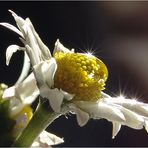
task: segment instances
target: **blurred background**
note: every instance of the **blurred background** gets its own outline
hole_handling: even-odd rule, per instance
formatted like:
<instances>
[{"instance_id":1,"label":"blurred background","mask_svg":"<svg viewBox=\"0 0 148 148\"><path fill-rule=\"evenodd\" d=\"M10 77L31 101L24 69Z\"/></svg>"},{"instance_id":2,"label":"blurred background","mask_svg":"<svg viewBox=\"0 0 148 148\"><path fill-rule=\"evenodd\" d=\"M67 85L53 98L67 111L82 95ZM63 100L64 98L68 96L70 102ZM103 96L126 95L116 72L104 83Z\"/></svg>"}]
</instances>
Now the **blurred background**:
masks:
<instances>
[{"instance_id":1,"label":"blurred background","mask_svg":"<svg viewBox=\"0 0 148 148\"><path fill-rule=\"evenodd\" d=\"M109 77L107 83L105 92L113 96L123 94L129 98L135 98L148 103L148 26L148 2L79 2L52 2L48 1L40 2L18 2L4 2L0 1L0 22L8 22L12 24L16 24L8 11L9 8L14 11L23 18L29 17L44 43L53 51L55 40L59 38L61 42L64 45L69 48L75 48L76 52L80 52L91 51L106 64L109 70ZM104 147L119 146L148 146L148 135L145 130L136 130L123 126L121 130L114 140L111 139L112 129L112 124L105 120L90 120L86 126L82 127L78 127L75 115L72 115L67 118L63 116L55 121L48 129L49 132L56 134L61 137L64 137L65 143L58 145L63 147L82 146L100 146ZM21 44L16 34L0 26L0 81L5 83L10 86L14 84L20 73L23 60L23 54L19 52L13 56L9 67L6 66L5 61L5 51L9 44Z\"/></svg>"}]
</instances>

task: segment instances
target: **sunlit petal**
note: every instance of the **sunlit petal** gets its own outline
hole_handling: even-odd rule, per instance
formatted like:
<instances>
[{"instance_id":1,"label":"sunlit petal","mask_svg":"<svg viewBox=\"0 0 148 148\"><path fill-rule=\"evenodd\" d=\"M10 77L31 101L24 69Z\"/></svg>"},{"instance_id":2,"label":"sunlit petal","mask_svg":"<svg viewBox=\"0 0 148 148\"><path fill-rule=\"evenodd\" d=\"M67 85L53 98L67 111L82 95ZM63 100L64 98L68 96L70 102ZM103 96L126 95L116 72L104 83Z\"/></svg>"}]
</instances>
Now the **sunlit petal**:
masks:
<instances>
[{"instance_id":1,"label":"sunlit petal","mask_svg":"<svg viewBox=\"0 0 148 148\"><path fill-rule=\"evenodd\" d=\"M138 100L132 99L127 99L122 96L117 96L119 97L108 97L110 98L106 97L105 96L104 101L108 102L106 103L117 104L123 106L123 107L133 111L139 114L144 116L148 116L148 104L141 102L136 101Z\"/></svg>"}]
</instances>

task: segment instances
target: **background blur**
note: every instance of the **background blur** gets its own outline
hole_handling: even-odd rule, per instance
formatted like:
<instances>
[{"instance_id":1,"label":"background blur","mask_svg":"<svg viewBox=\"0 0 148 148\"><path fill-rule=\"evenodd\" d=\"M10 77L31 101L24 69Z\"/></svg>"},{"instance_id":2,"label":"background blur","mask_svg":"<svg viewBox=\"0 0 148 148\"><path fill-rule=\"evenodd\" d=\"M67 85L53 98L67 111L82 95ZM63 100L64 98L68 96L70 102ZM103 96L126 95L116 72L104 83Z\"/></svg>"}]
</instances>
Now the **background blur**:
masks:
<instances>
[{"instance_id":1,"label":"background blur","mask_svg":"<svg viewBox=\"0 0 148 148\"><path fill-rule=\"evenodd\" d=\"M109 76L105 92L113 96L118 95L121 93L130 98L136 97L137 99L148 103L148 26L148 2L72 2L19 2L0 2L0 22L9 22L12 24L16 24L7 10L10 9L14 11L19 15L25 18L29 17L44 43L52 50L57 37L67 48L75 48L76 52L93 51L96 56L106 63L109 70ZM119 146L148 146L148 135L145 130L136 130L123 126L121 130L114 140L111 139L112 129L111 123L105 120L90 120L87 125L81 128L77 124L75 115L70 115L67 120L64 116L56 120L47 130L65 139L65 143L60 145L61 146ZM0 26L0 81L12 86L17 79L20 73L20 67L22 66L23 58L23 54L19 52L13 56L9 68L5 64L5 51L9 44L21 44L16 34Z\"/></svg>"}]
</instances>

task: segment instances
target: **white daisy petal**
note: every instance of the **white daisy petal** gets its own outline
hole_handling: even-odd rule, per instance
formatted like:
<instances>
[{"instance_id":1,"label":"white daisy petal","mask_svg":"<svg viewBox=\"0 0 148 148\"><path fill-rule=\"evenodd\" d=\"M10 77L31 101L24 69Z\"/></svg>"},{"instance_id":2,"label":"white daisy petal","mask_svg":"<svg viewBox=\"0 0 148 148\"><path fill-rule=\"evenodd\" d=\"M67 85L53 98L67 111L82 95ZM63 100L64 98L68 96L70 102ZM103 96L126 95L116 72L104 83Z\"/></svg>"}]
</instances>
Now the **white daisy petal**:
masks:
<instances>
[{"instance_id":1,"label":"white daisy petal","mask_svg":"<svg viewBox=\"0 0 148 148\"><path fill-rule=\"evenodd\" d=\"M25 20L17 15L16 13L11 10L8 11L11 13L15 20L18 27L23 34L22 38L24 35L24 29L23 29L25 22Z\"/></svg>"},{"instance_id":2,"label":"white daisy petal","mask_svg":"<svg viewBox=\"0 0 148 148\"><path fill-rule=\"evenodd\" d=\"M13 54L14 53L19 50L24 50L24 48L17 45L10 45L6 50L6 64L9 65L10 60Z\"/></svg>"},{"instance_id":3,"label":"white daisy petal","mask_svg":"<svg viewBox=\"0 0 148 148\"><path fill-rule=\"evenodd\" d=\"M53 89L49 89L49 87L44 85L41 87L40 88L40 94L43 98L47 98L48 99L52 109L56 112L60 112L62 103L64 98L64 94L59 90L57 88Z\"/></svg>"},{"instance_id":4,"label":"white daisy petal","mask_svg":"<svg viewBox=\"0 0 148 148\"><path fill-rule=\"evenodd\" d=\"M31 104L37 97L39 95L39 91L37 87L35 78L32 72L23 82L15 86L15 91L16 91L15 93L16 97L20 98L21 100L24 104Z\"/></svg>"},{"instance_id":5,"label":"white daisy petal","mask_svg":"<svg viewBox=\"0 0 148 148\"><path fill-rule=\"evenodd\" d=\"M30 68L30 60L27 54L26 53L25 51L24 54L24 58L23 67L20 75L16 83L15 84L15 85L21 83L27 76L29 72Z\"/></svg>"},{"instance_id":6,"label":"white daisy petal","mask_svg":"<svg viewBox=\"0 0 148 148\"><path fill-rule=\"evenodd\" d=\"M126 121L122 123L132 128L137 129L142 129L144 125L144 118L141 116L125 108L121 108L121 112L122 111L124 115L126 120L124 120Z\"/></svg>"},{"instance_id":7,"label":"white daisy petal","mask_svg":"<svg viewBox=\"0 0 148 148\"><path fill-rule=\"evenodd\" d=\"M37 41L43 55L44 55L44 59L47 60L52 57L50 51L47 46L43 43L38 34L35 30L31 21L28 17L26 20L30 26L31 29Z\"/></svg>"},{"instance_id":8,"label":"white daisy petal","mask_svg":"<svg viewBox=\"0 0 148 148\"><path fill-rule=\"evenodd\" d=\"M43 143L47 143L49 145L54 145L59 144L64 142L64 140L60 138L53 134L49 133L45 131L43 131L40 136L40 141ZM50 140L50 141L49 142L49 140Z\"/></svg>"},{"instance_id":9,"label":"white daisy petal","mask_svg":"<svg viewBox=\"0 0 148 148\"><path fill-rule=\"evenodd\" d=\"M119 109L119 105L121 111L124 115L126 120L121 124L123 124L135 129L142 129L144 125L144 116L148 117L147 107L148 105L141 102L139 102L133 99L126 99L122 96L117 97L112 98L110 97L104 98L104 102L111 106L116 108L117 106Z\"/></svg>"},{"instance_id":10,"label":"white daisy petal","mask_svg":"<svg viewBox=\"0 0 148 148\"><path fill-rule=\"evenodd\" d=\"M89 113L90 117L95 118L93 119L104 118L110 121L118 121L120 122L125 121L125 118L123 114L120 110L120 109L115 108L105 103L100 101L98 102L81 101L80 101L76 101L75 103L82 109L88 113Z\"/></svg>"},{"instance_id":11,"label":"white daisy petal","mask_svg":"<svg viewBox=\"0 0 148 148\"><path fill-rule=\"evenodd\" d=\"M78 123L81 127L83 126L88 122L89 118L89 114L79 109L77 109L76 114L77 119Z\"/></svg>"},{"instance_id":12,"label":"white daisy petal","mask_svg":"<svg viewBox=\"0 0 148 148\"><path fill-rule=\"evenodd\" d=\"M117 135L121 128L121 123L117 122L112 121L114 122L112 122L113 126L112 133L112 138L114 139L116 135Z\"/></svg>"},{"instance_id":13,"label":"white daisy petal","mask_svg":"<svg viewBox=\"0 0 148 148\"><path fill-rule=\"evenodd\" d=\"M7 28L21 36L23 38L24 37L22 32L17 29L17 28L12 25L8 23L0 23L0 25L1 25Z\"/></svg>"},{"instance_id":14,"label":"white daisy petal","mask_svg":"<svg viewBox=\"0 0 148 148\"><path fill-rule=\"evenodd\" d=\"M122 106L130 110L135 111L133 112L140 114L138 115L147 116L148 118L148 104L147 104L140 102L137 101L133 99L125 99L125 102L122 103Z\"/></svg>"},{"instance_id":15,"label":"white daisy petal","mask_svg":"<svg viewBox=\"0 0 148 148\"><path fill-rule=\"evenodd\" d=\"M6 89L5 90L2 97L3 99L7 99L11 98L15 96L15 87L13 86L11 87L10 87Z\"/></svg>"},{"instance_id":16,"label":"white daisy petal","mask_svg":"<svg viewBox=\"0 0 148 148\"><path fill-rule=\"evenodd\" d=\"M110 98L112 97L108 98L106 97L104 100L109 103L117 104L123 106L123 107L135 112L143 116L148 116L148 104L141 102L136 101L138 100L132 99L127 99L122 96L118 96L120 97L116 97Z\"/></svg>"},{"instance_id":17,"label":"white daisy petal","mask_svg":"<svg viewBox=\"0 0 148 148\"><path fill-rule=\"evenodd\" d=\"M56 71L57 67L56 62L54 58L51 58L49 62L45 61L46 62L42 62L39 64L34 66L34 71L36 79L37 79L38 85L40 87L45 84L47 84L50 89L53 85L54 83L54 75Z\"/></svg>"},{"instance_id":18,"label":"white daisy petal","mask_svg":"<svg viewBox=\"0 0 148 148\"><path fill-rule=\"evenodd\" d=\"M41 59L41 52L37 42L33 33L31 29L30 28L28 23L25 23L26 31L26 35L25 39L28 44L32 50L31 51L34 55L36 59L37 63L36 64L40 63Z\"/></svg>"},{"instance_id":19,"label":"white daisy petal","mask_svg":"<svg viewBox=\"0 0 148 148\"><path fill-rule=\"evenodd\" d=\"M81 126L83 126L88 122L89 118L89 114L86 112L80 109L76 106L74 104L70 104L69 107L71 110L72 111L76 113L77 123L78 121L79 126L83 127Z\"/></svg>"},{"instance_id":20,"label":"white daisy petal","mask_svg":"<svg viewBox=\"0 0 148 148\"><path fill-rule=\"evenodd\" d=\"M25 46L26 50L26 52L29 58L32 65L32 66L37 64L38 62L38 58L37 60L35 55L34 55L30 46L26 44ZM21 39L21 41L22 41L22 40Z\"/></svg>"}]
</instances>

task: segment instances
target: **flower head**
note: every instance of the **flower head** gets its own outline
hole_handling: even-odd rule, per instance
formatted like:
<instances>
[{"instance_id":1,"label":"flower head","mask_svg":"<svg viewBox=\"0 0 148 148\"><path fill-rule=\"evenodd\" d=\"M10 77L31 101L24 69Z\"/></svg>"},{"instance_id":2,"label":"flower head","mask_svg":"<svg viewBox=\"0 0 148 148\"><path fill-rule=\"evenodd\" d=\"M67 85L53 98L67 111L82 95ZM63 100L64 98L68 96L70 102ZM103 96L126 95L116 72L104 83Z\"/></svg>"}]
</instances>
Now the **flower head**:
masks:
<instances>
[{"instance_id":1,"label":"flower head","mask_svg":"<svg viewBox=\"0 0 148 148\"><path fill-rule=\"evenodd\" d=\"M99 99L101 95L101 90L105 89L104 88L105 82L107 78L108 74L107 68L106 67L104 63L99 59L98 59L94 56L86 53L86 54L70 52L64 52L60 51L62 52L57 52L53 55L56 60L57 64L57 70L55 74L54 81L54 87L61 89L71 94L75 94L75 95L73 99L76 100L90 100L94 101Z\"/></svg>"},{"instance_id":2,"label":"flower head","mask_svg":"<svg viewBox=\"0 0 148 148\"><path fill-rule=\"evenodd\" d=\"M7 114L0 117L4 118L3 117L3 116L6 118L4 124L8 125L11 127L7 127L9 131L9 135L8 137L4 137L5 141L7 141L9 140L5 138L10 138L11 135L13 139L14 138L18 137L20 133L24 130L29 123L33 115L33 110L29 104L26 104L26 102L21 101L20 98L15 98L18 96L14 95L14 91L8 91L15 87L15 86L8 88L8 86L3 83L1 83L0 86L0 113L2 108L4 111L4 105L7 110L2 112L8 112L8 116ZM32 145L33 146L45 147L62 143L65 141L61 138L56 136L56 135L49 133L44 130L43 130L39 136L35 139ZM7 98L6 99L6 94L9 94L9 97L11 96L11 98ZM22 94L25 98L22 100L28 99L27 96L25 96ZM20 96L22 92L23 93L25 93L20 91ZM21 83L17 84L20 85L21 85ZM6 133L1 133L4 134L6 135ZM9 102L8 104L7 106L7 102ZM6 130L5 132L7 132L7 128ZM11 123L6 123L9 122ZM3 95L3 99L2 97Z\"/></svg>"},{"instance_id":3,"label":"flower head","mask_svg":"<svg viewBox=\"0 0 148 148\"><path fill-rule=\"evenodd\" d=\"M25 47L15 46L10 46L7 56L12 54L16 49L24 50L27 54L29 58L32 65L33 69L34 78L37 84L39 91L39 95L49 100L50 105L55 112L61 112L61 106L63 105L67 106L68 111L76 114L78 123L80 126L84 126L90 118L97 119L104 118L113 123L113 139L119 131L121 127L121 125L125 125L135 129L140 129L144 127L148 130L148 104L136 101L131 99L127 99L123 97L119 97L115 98L103 93L104 86L108 76L108 71L104 63L99 59L94 56L89 54L75 53L73 49L71 50L65 47L57 39L55 46L52 57L50 52L46 45L42 42L29 19L23 19L15 14L14 12L10 11L12 14L16 22L19 29L7 23L2 23L0 24L12 30L21 36L21 40ZM7 58L8 62L10 58Z\"/></svg>"}]
</instances>

